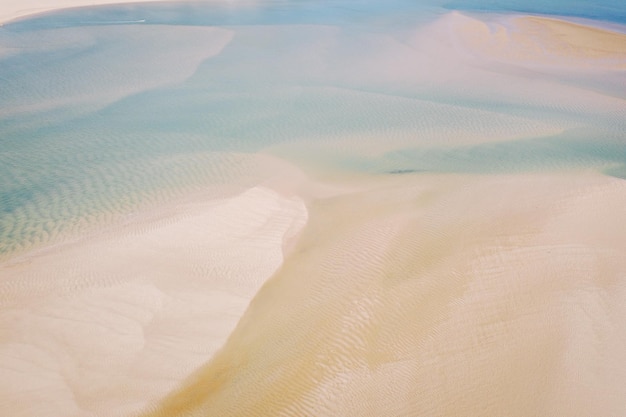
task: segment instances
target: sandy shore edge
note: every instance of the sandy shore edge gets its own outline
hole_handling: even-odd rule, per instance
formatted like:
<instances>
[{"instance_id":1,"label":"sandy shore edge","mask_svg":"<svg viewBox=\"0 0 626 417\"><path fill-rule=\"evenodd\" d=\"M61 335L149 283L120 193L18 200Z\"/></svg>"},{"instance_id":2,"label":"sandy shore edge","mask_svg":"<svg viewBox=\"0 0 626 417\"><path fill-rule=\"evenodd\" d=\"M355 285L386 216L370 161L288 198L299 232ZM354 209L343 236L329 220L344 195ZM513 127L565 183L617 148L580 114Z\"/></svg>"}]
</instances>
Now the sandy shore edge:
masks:
<instances>
[{"instance_id":1,"label":"sandy shore edge","mask_svg":"<svg viewBox=\"0 0 626 417\"><path fill-rule=\"evenodd\" d=\"M523 65L532 65L570 70L622 70L626 68L626 27L623 32L599 26L592 26L590 22L571 21L561 18L530 15L470 15L458 12L451 12L441 18L435 26L445 26L461 48L485 58Z\"/></svg>"},{"instance_id":2,"label":"sandy shore edge","mask_svg":"<svg viewBox=\"0 0 626 417\"><path fill-rule=\"evenodd\" d=\"M46 12L68 8L72 8L105 5L114 4L159 2L159 0L98 0L94 1L84 0L56 0L52 2L44 0L4 0L0 6L0 26L11 21Z\"/></svg>"}]
</instances>

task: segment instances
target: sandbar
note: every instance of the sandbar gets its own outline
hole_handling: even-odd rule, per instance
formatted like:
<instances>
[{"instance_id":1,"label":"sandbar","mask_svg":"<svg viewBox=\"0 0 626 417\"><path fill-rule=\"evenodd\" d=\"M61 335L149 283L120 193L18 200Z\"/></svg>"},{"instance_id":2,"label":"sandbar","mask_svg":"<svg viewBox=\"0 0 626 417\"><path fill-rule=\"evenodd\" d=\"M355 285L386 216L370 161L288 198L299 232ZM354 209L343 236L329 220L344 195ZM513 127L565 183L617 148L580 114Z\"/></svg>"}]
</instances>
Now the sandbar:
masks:
<instances>
[{"instance_id":1,"label":"sandbar","mask_svg":"<svg viewBox=\"0 0 626 417\"><path fill-rule=\"evenodd\" d=\"M626 182L593 173L574 173L489 176L413 174L373 178L360 190L316 201L310 208L310 219L291 255L273 278L261 289L222 350L162 402L151 406L145 417L226 415L231 416L306 415L325 416L352 415L364 417L387 415L480 416L557 416L620 415L626 393L626 371L619 364L626 360L626 338L620 329L626 311L623 303L626 239L622 226Z\"/></svg>"},{"instance_id":2,"label":"sandbar","mask_svg":"<svg viewBox=\"0 0 626 417\"><path fill-rule=\"evenodd\" d=\"M136 213L130 221L60 244L20 254L0 264L0 360L3 413L30 417L134 415L143 412L149 417L202 416L384 416L388 415L585 417L621 415L626 391L626 362L625 309L626 234L623 230L626 182L590 168L555 167L534 173L441 173L407 169L394 172L330 172L314 165L333 151L314 160L306 136L293 143L319 176L275 170L254 186L216 197L201 195ZM382 61L370 77L405 77L432 77L434 88L447 88L449 78L473 87L475 68L460 59L471 54L489 69L494 60L515 67L534 66L558 70L614 71L624 69L624 34L536 16L484 19L451 13L414 37L424 43L386 40L405 61ZM576 128L585 111L623 115L623 100L567 86L537 93L535 79L515 85L513 76L497 79L502 85L583 109L558 121L480 111L459 111L454 129L445 130L430 120L457 110L457 106L422 104L430 113L414 111L418 128L407 129L411 143L453 146L466 142L502 142L561 133L567 127ZM343 148L367 158L395 151L378 130L367 141L357 135ZM218 55L235 34L219 30L204 35L221 37L205 55L194 50L178 81L187 78L204 58ZM0 22L49 9L45 1L8 2L1 7ZM379 109L392 109L397 97L375 99ZM486 85L496 86L497 71L486 71ZM95 4L69 0L55 4L65 7ZM262 177L245 166L246 175ZM455 46L459 55L446 60ZM377 139L380 148L366 148ZM476 129L457 128L462 122Z\"/></svg>"},{"instance_id":3,"label":"sandbar","mask_svg":"<svg viewBox=\"0 0 626 417\"><path fill-rule=\"evenodd\" d=\"M545 67L555 67L561 70L622 70L626 68L626 33L565 20L538 16L511 16L499 17L487 16L477 17L465 15L458 12L452 12L442 18L442 24L447 25L454 35L457 42L465 48L484 57L517 64L538 65Z\"/></svg>"},{"instance_id":4,"label":"sandbar","mask_svg":"<svg viewBox=\"0 0 626 417\"><path fill-rule=\"evenodd\" d=\"M0 5L0 25L13 20L27 16L59 9L81 7L114 4L131 3L125 0L56 0L53 2L45 0L4 0ZM154 2L160 0L133 0L132 3L149 2Z\"/></svg>"},{"instance_id":5,"label":"sandbar","mask_svg":"<svg viewBox=\"0 0 626 417\"><path fill-rule=\"evenodd\" d=\"M52 417L78 415L104 416L132 414L146 407L149 401L163 396L222 346L257 291L282 263L284 250L307 221L307 210L299 198L281 194L267 187L254 187L232 197L216 198L197 198L136 215L129 224L113 226L107 231L71 242L16 256L0 265L0 326L3 330L0 339L0 392L3 398L2 413L9 415Z\"/></svg>"}]
</instances>

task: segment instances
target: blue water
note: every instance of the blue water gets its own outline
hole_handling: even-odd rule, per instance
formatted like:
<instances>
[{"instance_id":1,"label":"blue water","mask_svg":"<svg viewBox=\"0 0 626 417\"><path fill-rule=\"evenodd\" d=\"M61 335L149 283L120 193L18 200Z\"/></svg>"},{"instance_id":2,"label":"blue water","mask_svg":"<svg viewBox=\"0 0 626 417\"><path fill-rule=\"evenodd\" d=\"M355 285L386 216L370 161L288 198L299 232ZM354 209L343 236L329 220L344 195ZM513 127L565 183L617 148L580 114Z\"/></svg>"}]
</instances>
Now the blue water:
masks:
<instances>
[{"instance_id":1,"label":"blue water","mask_svg":"<svg viewBox=\"0 0 626 417\"><path fill-rule=\"evenodd\" d=\"M252 2L249 7L237 7L231 2L209 4L176 2L169 3L117 5L72 9L46 14L10 24L10 30L20 31L38 29L128 23L140 21L151 24L190 25L217 25L221 26L246 25L314 24L319 25L354 25L368 21L374 16L379 21L385 18L393 19L393 24L400 24L406 20L413 21L423 13L436 13L449 10L498 12L514 12L563 16L572 16L611 22L626 23L626 8L622 0L552 0L548 2L541 0L459 0L455 1L439 0L422 1L408 0L392 0L384 2L369 0L302 0L296 1L276 0L261 2ZM246 1L237 3L246 5Z\"/></svg>"},{"instance_id":2,"label":"blue water","mask_svg":"<svg viewBox=\"0 0 626 417\"><path fill-rule=\"evenodd\" d=\"M486 173L557 169L590 168L622 178L626 177L626 112L621 110L589 112L588 107L531 103L514 96L507 97L387 74L377 64L391 59L389 68L403 68L407 34L453 9L525 12L564 15L623 22L626 6L614 1L588 2L489 2L345 1L267 1L237 7L232 4L166 3L82 8L46 14L0 26L0 256L51 243L68 236L77 236L93 227L123 220L128 214L213 186L227 184L245 188L265 180L260 171L240 156L291 143L315 147L316 163L336 169L355 169L381 175L396 172L453 172ZM554 123L564 129L563 134L535 136L489 145L455 144L452 134L443 147L426 138L446 129L496 137L520 130L518 136L540 123ZM577 75L529 74L550 82L577 86L625 100L624 76L582 77ZM221 35L201 30L215 26L235 33L217 56L205 57L206 49ZM360 156L358 150L374 137L397 146L376 156ZM433 58L425 52L415 65L416 73ZM390 52L388 40L400 41L398 52Z\"/></svg>"},{"instance_id":3,"label":"blue water","mask_svg":"<svg viewBox=\"0 0 626 417\"><path fill-rule=\"evenodd\" d=\"M104 6L60 11L35 17L26 21L16 22L9 25L11 30L19 31L36 29L101 25L141 21L151 24L218 26L310 24L315 25L356 25L371 20L374 16L378 19L386 17L394 19L394 24L399 21L398 13L408 13L413 21L425 12L433 12L440 9L438 1L420 2L408 0L396 0L385 2L367 0L363 1L345 0L313 0L291 1L276 0L261 2L217 2L210 4L177 2L152 4L137 4Z\"/></svg>"}]
</instances>

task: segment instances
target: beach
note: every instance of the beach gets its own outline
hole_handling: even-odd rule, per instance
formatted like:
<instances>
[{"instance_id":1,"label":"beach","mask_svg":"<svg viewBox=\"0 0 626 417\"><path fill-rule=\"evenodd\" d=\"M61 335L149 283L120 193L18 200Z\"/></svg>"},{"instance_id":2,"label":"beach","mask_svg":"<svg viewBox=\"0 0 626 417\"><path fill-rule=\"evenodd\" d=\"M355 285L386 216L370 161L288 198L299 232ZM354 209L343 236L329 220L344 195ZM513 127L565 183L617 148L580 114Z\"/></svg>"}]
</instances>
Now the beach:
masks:
<instances>
[{"instance_id":1,"label":"beach","mask_svg":"<svg viewBox=\"0 0 626 417\"><path fill-rule=\"evenodd\" d=\"M626 31L619 24L603 27L564 17L463 11L372 9L346 16L309 5L306 13L261 4L189 4L190 9L146 4L100 11L85 24L78 10L44 14L30 27L27 14L93 2L6 2L0 10L0 58L6 62L0 112L0 329L0 414L27 416L477 416L619 416L626 410L626 331L626 222L625 93Z\"/></svg>"},{"instance_id":2,"label":"beach","mask_svg":"<svg viewBox=\"0 0 626 417\"><path fill-rule=\"evenodd\" d=\"M584 415L597 411L604 415L618 414L623 406L623 387L613 382L624 379L624 370L611 364L623 360L624 336L614 332L623 314L621 278L625 267L621 254L626 242L622 233L610 227L620 216L625 193L622 181L582 175L467 178L452 176L391 181L395 187L367 189L320 202L311 208L310 221L291 257L257 296L222 350L148 416L229 414L233 415L408 415L469 416ZM355 206L369 209L355 213ZM462 206L462 214L452 208Z\"/></svg>"},{"instance_id":3,"label":"beach","mask_svg":"<svg viewBox=\"0 0 626 417\"><path fill-rule=\"evenodd\" d=\"M283 247L306 222L306 209L299 199L284 197L269 189L255 188L229 199L181 204L97 237L51 249L29 259L5 264L2 269L3 339L3 380L4 410L15 410L41 416L78 415L82 413L97 415L125 415L175 386L175 382L211 356L225 341L256 292L283 262ZM29 402L32 391L40 392L37 402ZM178 338L186 340L184 345L172 342ZM51 370L45 363L56 365Z\"/></svg>"},{"instance_id":4,"label":"beach","mask_svg":"<svg viewBox=\"0 0 626 417\"><path fill-rule=\"evenodd\" d=\"M112 4L129 3L124 0L100 0L96 1L78 0L56 0L52 1L46 0L5 0L0 8L0 25L12 20L36 14L60 9L82 7L94 6ZM135 3L150 1L154 2L154 0L138 0L132 2Z\"/></svg>"}]
</instances>

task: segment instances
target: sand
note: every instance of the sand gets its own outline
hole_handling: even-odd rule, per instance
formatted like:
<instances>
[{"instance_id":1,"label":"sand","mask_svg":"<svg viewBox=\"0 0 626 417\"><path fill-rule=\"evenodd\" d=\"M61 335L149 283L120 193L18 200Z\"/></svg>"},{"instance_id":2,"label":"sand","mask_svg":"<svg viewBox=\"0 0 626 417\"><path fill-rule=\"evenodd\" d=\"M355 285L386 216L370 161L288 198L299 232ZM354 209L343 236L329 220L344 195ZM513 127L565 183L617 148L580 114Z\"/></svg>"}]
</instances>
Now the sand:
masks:
<instances>
[{"instance_id":1,"label":"sand","mask_svg":"<svg viewBox=\"0 0 626 417\"><path fill-rule=\"evenodd\" d=\"M307 221L307 211L300 199L282 195L268 188L256 187L227 199L200 198L139 215L130 224L119 226L96 236L23 255L0 266L0 326L3 330L0 339L2 414L36 416L86 415L101 416L126 415L144 408L149 401L164 395L223 344L263 282L282 264L284 249Z\"/></svg>"},{"instance_id":2,"label":"sand","mask_svg":"<svg viewBox=\"0 0 626 417\"><path fill-rule=\"evenodd\" d=\"M569 71L592 70L626 70L626 33L595 27L553 18L534 16L520 16L480 20L454 11L441 19L453 32L456 40L464 50L472 51L484 58L492 59L519 65L531 66L553 67Z\"/></svg>"},{"instance_id":3,"label":"sand","mask_svg":"<svg viewBox=\"0 0 626 417\"><path fill-rule=\"evenodd\" d=\"M623 305L626 238L622 225L626 182L591 173L549 175L487 176L418 175L372 178L364 189L317 201L310 207L310 220L294 250L278 273L262 288L223 349L178 390L144 416L201 416L336 415L526 416L531 415L554 416L620 415L624 405L626 373L618 364L626 360L626 336L619 329L626 311Z\"/></svg>"},{"instance_id":4,"label":"sand","mask_svg":"<svg viewBox=\"0 0 626 417\"><path fill-rule=\"evenodd\" d=\"M125 0L52 0L4 0L0 6L0 25L9 21L31 15L59 9L68 8L113 4L130 3ZM155 0L135 0L131 3L150 2L155 2Z\"/></svg>"},{"instance_id":5,"label":"sand","mask_svg":"<svg viewBox=\"0 0 626 417\"><path fill-rule=\"evenodd\" d=\"M347 191L309 202L309 221L295 247L278 272L260 290L224 347L163 402L151 406L143 417L228 415L233 416L382 416L555 416L623 415L626 373L618 364L626 360L626 335L620 330L624 318L626 230L623 226L626 182L591 170L490 175L410 173L334 180ZM416 35L413 45L424 50L425 34L435 34L445 52L456 47L456 64L499 61L515 69L619 72L623 64L623 35L535 17L486 22L452 13ZM623 101L573 88L566 92L606 105L607 100L623 115ZM563 94L554 98L562 107L570 104Z\"/></svg>"},{"instance_id":6,"label":"sand","mask_svg":"<svg viewBox=\"0 0 626 417\"><path fill-rule=\"evenodd\" d=\"M298 154L313 160L306 173L278 171L254 187L218 196L209 193L139 212L125 223L63 243L21 253L0 264L0 400L2 414L39 417L68 416L406 416L622 416L626 391L625 355L626 239L626 182L591 169L554 167L540 172L500 173L357 173L326 170L323 155L312 155L303 137L284 156ZM623 66L623 35L551 19L528 17L486 21L453 12L411 38L403 48L429 52L432 60L412 75L431 76L441 88L473 80L472 64L506 63L510 67L616 72ZM549 123L503 114L487 134L483 121L497 118L485 110L466 120L473 130L463 137L464 129L429 132L429 146L445 140L446 146L516 140L522 137L555 134L581 126L570 120ZM623 114L623 99L560 85L552 99L559 106L575 106L585 112ZM46 8L45 3L4 2L2 19L12 19L27 10ZM376 77L411 77L411 71L381 61ZM220 40L202 58L219 54L234 34L209 32ZM372 158L398 149L391 148L358 149ZM181 78L189 77L201 60L190 60ZM432 113L433 117L459 109L443 104ZM417 55L407 60L411 65L425 60ZM457 65L439 71L442 62ZM512 89L529 90L527 83ZM355 147L358 137L344 147ZM481 80L493 87L497 81Z\"/></svg>"}]
</instances>

